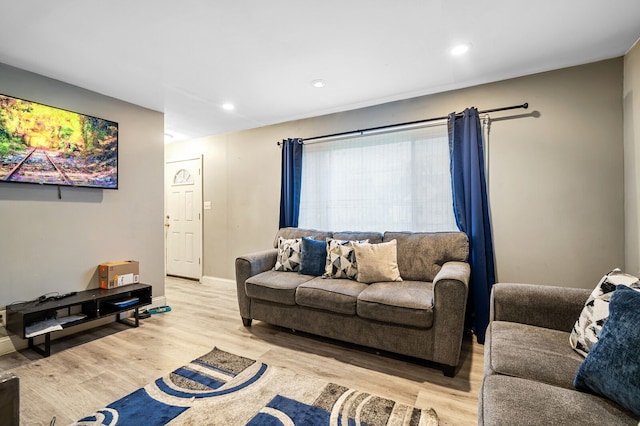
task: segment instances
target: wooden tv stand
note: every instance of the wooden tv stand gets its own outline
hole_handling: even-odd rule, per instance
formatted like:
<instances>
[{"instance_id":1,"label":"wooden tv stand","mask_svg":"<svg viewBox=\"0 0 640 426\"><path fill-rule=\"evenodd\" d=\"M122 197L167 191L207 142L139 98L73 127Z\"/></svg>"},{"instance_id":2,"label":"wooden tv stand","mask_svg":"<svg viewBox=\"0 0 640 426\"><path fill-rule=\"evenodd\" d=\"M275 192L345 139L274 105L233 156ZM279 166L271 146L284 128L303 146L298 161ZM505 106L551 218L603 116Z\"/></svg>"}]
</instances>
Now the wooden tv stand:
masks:
<instances>
[{"instance_id":1,"label":"wooden tv stand","mask_svg":"<svg viewBox=\"0 0 640 426\"><path fill-rule=\"evenodd\" d=\"M39 324L46 320L53 319L62 319L76 315L85 317L74 321L60 324L63 330L116 314L116 320L125 324L135 327L139 326L139 308L151 304L152 290L151 284L131 284L111 289L98 288L78 292L74 295L57 300L47 300L41 303L37 300L6 306L7 319L6 330L13 334L29 341L29 348L46 357L50 356L51 350L51 333L59 330L42 331L28 337L27 327ZM120 319L120 314L134 309L134 323ZM45 335L44 348L34 344L34 338L40 335ZM136 298L139 300L125 306L119 306L122 302Z\"/></svg>"}]
</instances>

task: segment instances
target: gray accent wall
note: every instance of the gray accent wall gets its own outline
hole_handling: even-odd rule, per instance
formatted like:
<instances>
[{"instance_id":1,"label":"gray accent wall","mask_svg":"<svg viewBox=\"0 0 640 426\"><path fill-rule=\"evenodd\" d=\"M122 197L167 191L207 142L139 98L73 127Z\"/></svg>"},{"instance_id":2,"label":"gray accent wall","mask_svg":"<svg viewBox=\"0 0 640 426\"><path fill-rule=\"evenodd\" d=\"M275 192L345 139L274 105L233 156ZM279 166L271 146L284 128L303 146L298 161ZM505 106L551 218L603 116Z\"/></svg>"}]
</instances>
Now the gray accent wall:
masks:
<instances>
[{"instance_id":1,"label":"gray accent wall","mask_svg":"<svg viewBox=\"0 0 640 426\"><path fill-rule=\"evenodd\" d=\"M640 43L636 42L635 46L624 56L624 90L623 94L624 116L624 140L625 160L624 164L625 178L625 242L626 268L629 273L640 275L640 138Z\"/></svg>"},{"instance_id":2,"label":"gray accent wall","mask_svg":"<svg viewBox=\"0 0 640 426\"><path fill-rule=\"evenodd\" d=\"M523 282L576 287L593 288L602 275L614 268L625 266L623 118L623 57L444 93L408 99L381 105L167 145L165 153L168 160L203 154L204 160L204 201L212 201L212 210L204 210L204 275L231 280L234 276L234 260L239 254L271 248L278 225L280 189L280 151L275 142L288 137L307 137L440 116L472 106L481 110L529 102L530 109L493 113L488 144L489 184L498 280L504 282Z\"/></svg>"},{"instance_id":3,"label":"gray accent wall","mask_svg":"<svg viewBox=\"0 0 640 426\"><path fill-rule=\"evenodd\" d=\"M119 190L61 187L62 199L58 199L58 187L0 182L0 307L19 300L30 300L48 292L69 292L98 287L97 268L101 262L131 259L140 261L141 281L152 284L154 297L164 295L163 188L163 164L164 148L163 139L164 117L162 113L143 108L0 63L0 93L46 104L119 122Z\"/></svg>"}]
</instances>

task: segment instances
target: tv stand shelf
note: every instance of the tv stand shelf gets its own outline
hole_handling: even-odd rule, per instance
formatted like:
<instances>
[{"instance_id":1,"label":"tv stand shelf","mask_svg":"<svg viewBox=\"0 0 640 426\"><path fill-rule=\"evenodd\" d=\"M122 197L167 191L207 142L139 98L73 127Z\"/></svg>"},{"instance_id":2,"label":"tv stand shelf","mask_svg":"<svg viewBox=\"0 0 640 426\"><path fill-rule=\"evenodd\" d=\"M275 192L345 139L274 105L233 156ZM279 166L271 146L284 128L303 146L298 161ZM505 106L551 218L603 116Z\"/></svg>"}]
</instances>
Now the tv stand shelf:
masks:
<instances>
[{"instance_id":1,"label":"tv stand shelf","mask_svg":"<svg viewBox=\"0 0 640 426\"><path fill-rule=\"evenodd\" d=\"M111 289L98 288L79 292L74 295L57 300L49 300L42 302L34 301L10 305L6 307L7 319L6 328L8 332L27 340L30 348L46 357L50 356L51 350L51 333L57 331L77 326L109 316L116 315L116 320L125 324L137 327L139 326L139 308L151 304L152 290L151 284L131 284ZM46 320L64 319L66 317L80 318L73 321L56 325L57 330L44 328L34 334L29 334L26 328L36 325L43 325ZM134 310L134 318L133 323L120 318L120 314ZM44 348L34 344L34 338L44 334Z\"/></svg>"}]
</instances>

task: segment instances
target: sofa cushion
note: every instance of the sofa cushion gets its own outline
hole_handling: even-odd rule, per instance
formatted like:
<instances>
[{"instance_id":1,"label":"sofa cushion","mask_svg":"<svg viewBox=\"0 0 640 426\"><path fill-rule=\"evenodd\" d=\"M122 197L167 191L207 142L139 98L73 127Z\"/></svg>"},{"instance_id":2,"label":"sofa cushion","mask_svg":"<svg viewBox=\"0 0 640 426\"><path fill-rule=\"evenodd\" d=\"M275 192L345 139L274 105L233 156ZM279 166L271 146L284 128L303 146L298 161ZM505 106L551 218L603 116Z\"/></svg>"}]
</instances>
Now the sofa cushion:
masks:
<instances>
[{"instance_id":1,"label":"sofa cushion","mask_svg":"<svg viewBox=\"0 0 640 426\"><path fill-rule=\"evenodd\" d=\"M611 399L633 412L636 416L640 415L640 292L620 284L610 299L610 314L602 329L600 337L578 370L574 383L576 388L601 395Z\"/></svg>"},{"instance_id":2,"label":"sofa cushion","mask_svg":"<svg viewBox=\"0 0 640 426\"><path fill-rule=\"evenodd\" d=\"M369 283L389 281L402 281L397 264L397 240L392 240L389 242L375 244L354 242L353 244L358 270L356 277L357 282Z\"/></svg>"},{"instance_id":3,"label":"sofa cushion","mask_svg":"<svg viewBox=\"0 0 640 426\"><path fill-rule=\"evenodd\" d=\"M356 315L356 302L358 296L368 285L347 279L333 279L329 280L318 277L304 283L297 288L295 296L295 300L298 305L308 307L320 309L348 315Z\"/></svg>"},{"instance_id":4,"label":"sofa cushion","mask_svg":"<svg viewBox=\"0 0 640 426\"><path fill-rule=\"evenodd\" d=\"M466 262L469 252L469 245L467 235L461 232L431 233L396 232L385 232L383 240L386 242L397 239L397 251L399 271L403 279L407 280L432 282L444 263L448 261L455 261Z\"/></svg>"},{"instance_id":5,"label":"sofa cushion","mask_svg":"<svg viewBox=\"0 0 640 426\"><path fill-rule=\"evenodd\" d=\"M637 425L638 421L631 414L609 400L593 395L520 378L500 375L485 376L480 394L478 410L479 424L487 426L520 425L561 425L565 426L604 425Z\"/></svg>"},{"instance_id":6,"label":"sofa cushion","mask_svg":"<svg viewBox=\"0 0 640 426\"><path fill-rule=\"evenodd\" d=\"M278 243L278 251L276 261L274 268L275 271L294 272L298 271L301 259L301 246L302 242L301 238L291 239L285 239L279 236Z\"/></svg>"},{"instance_id":7,"label":"sofa cushion","mask_svg":"<svg viewBox=\"0 0 640 426\"><path fill-rule=\"evenodd\" d=\"M623 273L620 269L615 269L603 277L593 291L587 300L582 311L571 332L570 343L575 350L586 357L589 352L598 340L603 326L609 315L609 301L617 285L623 285L635 288L640 288L640 282L637 277Z\"/></svg>"},{"instance_id":8,"label":"sofa cushion","mask_svg":"<svg viewBox=\"0 0 640 426\"><path fill-rule=\"evenodd\" d=\"M298 286L314 278L313 276L305 275L289 272L283 272L270 270L248 278L245 283L245 290L248 297L260 299L288 305L295 305L295 291Z\"/></svg>"},{"instance_id":9,"label":"sofa cushion","mask_svg":"<svg viewBox=\"0 0 640 426\"><path fill-rule=\"evenodd\" d=\"M375 244L383 242L383 234L376 232L361 232L345 231L333 233L333 237L332 238L340 240L352 240L350 241L359 240L367 240L371 243Z\"/></svg>"},{"instance_id":10,"label":"sofa cushion","mask_svg":"<svg viewBox=\"0 0 640 426\"><path fill-rule=\"evenodd\" d=\"M485 375L496 373L533 380L573 390L573 379L583 358L573 350L568 343L568 332L555 330L512 322L492 321L487 330L487 337L485 345Z\"/></svg>"},{"instance_id":11,"label":"sofa cushion","mask_svg":"<svg viewBox=\"0 0 640 426\"><path fill-rule=\"evenodd\" d=\"M302 237L300 266L298 272L301 274L316 276L321 276L325 271L327 244L324 240L320 241L307 237Z\"/></svg>"},{"instance_id":12,"label":"sofa cushion","mask_svg":"<svg viewBox=\"0 0 640 426\"><path fill-rule=\"evenodd\" d=\"M405 325L423 328L430 328L433 324L433 284L427 282L403 281L401 282L379 282L368 285L358 296L357 313L360 317L394 324Z\"/></svg>"}]
</instances>

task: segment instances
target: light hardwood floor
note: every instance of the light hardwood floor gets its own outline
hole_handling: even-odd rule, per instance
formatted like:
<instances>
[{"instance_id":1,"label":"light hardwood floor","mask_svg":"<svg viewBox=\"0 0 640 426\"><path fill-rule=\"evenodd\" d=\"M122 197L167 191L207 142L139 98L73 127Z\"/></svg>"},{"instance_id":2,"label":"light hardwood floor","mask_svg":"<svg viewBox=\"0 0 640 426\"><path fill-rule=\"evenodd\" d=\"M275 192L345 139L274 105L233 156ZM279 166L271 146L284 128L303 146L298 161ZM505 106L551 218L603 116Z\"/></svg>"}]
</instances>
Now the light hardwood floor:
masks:
<instances>
[{"instance_id":1,"label":"light hardwood floor","mask_svg":"<svg viewBox=\"0 0 640 426\"><path fill-rule=\"evenodd\" d=\"M463 343L461 367L454 378L445 377L439 369L403 358L279 328L257 321L249 328L243 327L238 312L234 285L212 285L171 278L166 279L166 298L173 311L143 320L140 328L130 328L125 325L114 323L53 341L51 357L43 358L28 349L0 357L0 371L13 371L20 379L21 425L49 425L53 415L57 418L56 425L65 425L79 419L185 364L215 347L267 363L289 368L303 374L315 376L346 386L355 388L422 408L433 407L439 415L441 425L477 425L477 397L482 378L483 348L468 336Z\"/></svg>"}]
</instances>

